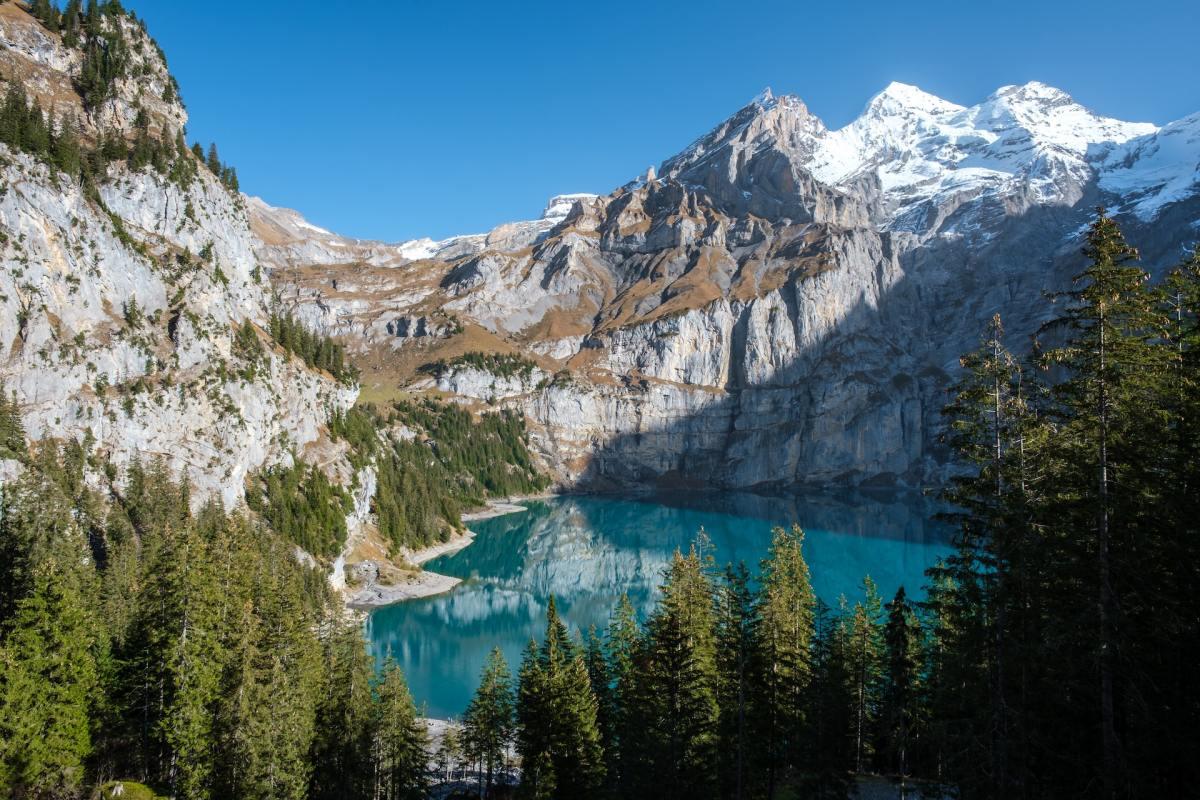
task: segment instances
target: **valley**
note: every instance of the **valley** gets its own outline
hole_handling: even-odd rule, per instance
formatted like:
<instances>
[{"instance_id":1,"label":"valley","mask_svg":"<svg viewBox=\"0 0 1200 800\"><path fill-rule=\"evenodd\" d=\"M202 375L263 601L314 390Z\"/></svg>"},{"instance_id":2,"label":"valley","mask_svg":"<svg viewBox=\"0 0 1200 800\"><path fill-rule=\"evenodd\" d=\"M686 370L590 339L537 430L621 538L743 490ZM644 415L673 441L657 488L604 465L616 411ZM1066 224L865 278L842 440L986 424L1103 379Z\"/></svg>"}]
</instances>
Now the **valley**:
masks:
<instances>
[{"instance_id":1,"label":"valley","mask_svg":"<svg viewBox=\"0 0 1200 800\"><path fill-rule=\"evenodd\" d=\"M414 800L425 797L664 798L851 797L861 786L899 797L1169 797L1196 783L1200 551L1200 112L1163 124L1108 118L1041 81L1001 86L966 106L893 81L842 126L828 126L798 96L765 90L698 135L637 158L657 164L615 186L562 186L537 218L451 236L388 242L343 236L255 194L217 149L192 140L180 87L145 20L116 0L0 2L0 645L0 796L22 800L145 799ZM279 10L274 42L309 9ZM601 130L616 144L629 130L611 115ZM394 202L430 187L389 184ZM408 128L453 133L433 115Z\"/></svg>"}]
</instances>

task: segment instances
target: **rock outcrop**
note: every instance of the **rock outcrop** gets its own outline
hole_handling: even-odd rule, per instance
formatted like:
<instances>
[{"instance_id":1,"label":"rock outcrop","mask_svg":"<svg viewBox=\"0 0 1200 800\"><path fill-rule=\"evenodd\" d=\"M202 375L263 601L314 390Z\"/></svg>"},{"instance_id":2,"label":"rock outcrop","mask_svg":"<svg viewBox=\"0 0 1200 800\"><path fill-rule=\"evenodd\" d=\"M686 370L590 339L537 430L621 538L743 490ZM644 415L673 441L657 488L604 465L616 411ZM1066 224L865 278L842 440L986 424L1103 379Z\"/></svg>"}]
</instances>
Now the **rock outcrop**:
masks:
<instances>
[{"instance_id":1,"label":"rock outcrop","mask_svg":"<svg viewBox=\"0 0 1200 800\"><path fill-rule=\"evenodd\" d=\"M121 468L132 459L158 459L193 483L196 504L215 496L231 507L243 502L247 474L290 458L321 438L329 414L353 404L357 391L315 371L273 344L266 333L273 291L257 260L245 202L202 166L186 181L116 160L86 186L28 154L0 144L0 338L4 343L0 380L17 399L30 439L90 439L101 457ZM129 53L128 77L118 78L105 102L89 109L76 89L83 56L13 3L0 4L0 79L18 84L39 104L75 126L86 145L103 138L131 140L143 134L174 143L187 118L160 53L141 27L125 16L105 16L104 25L118 26ZM251 330L257 346L236 337L238 330Z\"/></svg>"},{"instance_id":2,"label":"rock outcrop","mask_svg":"<svg viewBox=\"0 0 1200 800\"><path fill-rule=\"evenodd\" d=\"M535 443L564 485L645 487L656 483L740 487L798 484L924 484L944 476L947 455L938 443L942 408L961 353L972 348L991 313L1002 313L1016 347L1048 316L1044 292L1064 287L1079 267L1080 236L1099 203L1115 208L1154 271L1175 262L1200 233L1199 144L1194 116L1165 127L1100 118L1051 86L1003 87L978 106L962 107L901 84L889 85L848 127L831 132L796 98L763 94L659 168L603 197L580 197L530 237L513 239L505 233L534 223L505 226L458 249L429 246L417 261L393 246L393 259L293 259L298 240L262 241L257 252L286 298L313 324L342 337L367 365L365 380L382 396L397 389L438 389L470 403L498 403L521 409L530 421ZM465 367L428 378L421 366L472 350L526 354L544 375L532 383L486 376ZM405 319L453 319L443 336L396 336ZM265 209L256 230L278 215Z\"/></svg>"}]
</instances>

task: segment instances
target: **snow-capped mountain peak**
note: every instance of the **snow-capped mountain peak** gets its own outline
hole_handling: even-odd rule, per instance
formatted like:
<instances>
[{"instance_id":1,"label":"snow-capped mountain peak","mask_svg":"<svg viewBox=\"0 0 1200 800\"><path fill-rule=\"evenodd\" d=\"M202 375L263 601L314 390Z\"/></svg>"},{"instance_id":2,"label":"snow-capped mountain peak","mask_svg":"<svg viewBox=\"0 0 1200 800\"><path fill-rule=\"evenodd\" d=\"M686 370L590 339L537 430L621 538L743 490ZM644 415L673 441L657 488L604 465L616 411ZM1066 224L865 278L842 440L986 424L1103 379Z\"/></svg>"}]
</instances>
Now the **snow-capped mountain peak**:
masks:
<instances>
[{"instance_id":1,"label":"snow-capped mountain peak","mask_svg":"<svg viewBox=\"0 0 1200 800\"><path fill-rule=\"evenodd\" d=\"M1168 186L1171 198L1197 184L1191 155L1197 148L1181 130L1192 128L1183 121L1162 130L1152 123L1128 122L1098 115L1058 88L1036 81L1000 87L977 105L961 106L906 83L892 82L870 100L857 119L832 132L795 95L776 95L768 88L717 127L661 166L660 175L717 192L714 181L728 187L719 193L751 202L758 189L749 171L757 154L773 151L826 186L848 190L853 182L874 176L882 190L881 209L885 227L919 230L928 227L928 207L957 207L960 203L1004 199L1005 203L1074 205L1094 179L1101 188L1135 186L1147 196L1138 201L1139 213L1148 213L1162 205L1148 196ZM1125 163L1152 156L1143 166ZM1182 150L1173 144L1188 141Z\"/></svg>"},{"instance_id":2,"label":"snow-capped mountain peak","mask_svg":"<svg viewBox=\"0 0 1200 800\"><path fill-rule=\"evenodd\" d=\"M598 196L593 193L571 193L557 195L550 198L541 216L541 220L558 223L567 217L577 202L591 200Z\"/></svg>"},{"instance_id":3,"label":"snow-capped mountain peak","mask_svg":"<svg viewBox=\"0 0 1200 800\"><path fill-rule=\"evenodd\" d=\"M904 115L946 116L962 111L963 107L926 92L913 85L893 81L869 101L861 117L874 117Z\"/></svg>"},{"instance_id":4,"label":"snow-capped mountain peak","mask_svg":"<svg viewBox=\"0 0 1200 800\"><path fill-rule=\"evenodd\" d=\"M1108 151L1100 165L1099 186L1104 190L1127 199L1128 210L1145 220L1151 220L1166 205L1196 193L1200 182L1200 112L1163 126L1153 133L1130 140Z\"/></svg>"},{"instance_id":5,"label":"snow-capped mountain peak","mask_svg":"<svg viewBox=\"0 0 1200 800\"><path fill-rule=\"evenodd\" d=\"M776 98L769 86L764 88L761 92L752 99L750 105L757 105L764 108L768 108L774 105Z\"/></svg>"},{"instance_id":6,"label":"snow-capped mountain peak","mask_svg":"<svg viewBox=\"0 0 1200 800\"><path fill-rule=\"evenodd\" d=\"M1158 127L1148 123L1132 123L1100 116L1077 102L1067 93L1039 82L1031 82L1020 86L1006 86L997 90L982 103L969 110L968 120L980 129L1003 133L1018 128L1040 145L1058 147L1080 155L1086 154L1090 146L1105 143L1122 143L1134 137L1153 133Z\"/></svg>"}]
</instances>

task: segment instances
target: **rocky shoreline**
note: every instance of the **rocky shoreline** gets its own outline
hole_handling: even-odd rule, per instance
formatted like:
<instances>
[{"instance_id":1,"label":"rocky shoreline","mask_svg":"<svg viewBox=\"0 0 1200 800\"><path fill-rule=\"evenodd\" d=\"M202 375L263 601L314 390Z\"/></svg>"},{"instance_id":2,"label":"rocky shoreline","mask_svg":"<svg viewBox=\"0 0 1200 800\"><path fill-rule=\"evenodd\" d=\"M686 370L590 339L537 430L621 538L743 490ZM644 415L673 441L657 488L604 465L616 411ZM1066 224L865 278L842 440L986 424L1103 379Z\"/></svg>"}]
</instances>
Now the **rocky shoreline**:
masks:
<instances>
[{"instance_id":1,"label":"rocky shoreline","mask_svg":"<svg viewBox=\"0 0 1200 800\"><path fill-rule=\"evenodd\" d=\"M388 584L370 583L355 592L347 601L346 605L351 609L359 611L368 611L399 602L433 596L449 591L460 583L462 579L426 571L407 573L410 578L399 583Z\"/></svg>"},{"instance_id":2,"label":"rocky shoreline","mask_svg":"<svg viewBox=\"0 0 1200 800\"><path fill-rule=\"evenodd\" d=\"M404 573L404 578L396 582L380 582L378 568L361 575L363 585L351 593L346 602L347 608L365 612L400 602L434 596L450 591L460 583L461 579L421 569L421 565L437 557L462 550L474 541L476 534L468 530L449 541L418 550L406 552L404 560L419 569ZM517 504L521 500L550 495L508 498L502 501L489 501L487 507L479 511L466 513L461 516L463 522L472 522L525 511L527 507Z\"/></svg>"}]
</instances>

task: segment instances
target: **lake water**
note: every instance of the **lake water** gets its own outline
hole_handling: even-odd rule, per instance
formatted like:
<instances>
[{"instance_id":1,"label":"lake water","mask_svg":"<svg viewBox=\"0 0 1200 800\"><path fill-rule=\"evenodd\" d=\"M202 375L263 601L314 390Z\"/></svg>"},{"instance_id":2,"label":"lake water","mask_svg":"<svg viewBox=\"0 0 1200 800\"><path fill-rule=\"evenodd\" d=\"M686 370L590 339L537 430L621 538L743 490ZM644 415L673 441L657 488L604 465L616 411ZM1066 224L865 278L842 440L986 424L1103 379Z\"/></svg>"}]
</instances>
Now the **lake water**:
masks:
<instances>
[{"instance_id":1,"label":"lake water","mask_svg":"<svg viewBox=\"0 0 1200 800\"><path fill-rule=\"evenodd\" d=\"M766 553L773 526L800 523L806 531L805 552L817 596L834 606L842 594L852 602L861 595L861 579L869 573L886 601L903 584L910 596L921 596L925 569L951 549L946 525L933 520L934 506L920 497L879 498L825 494L783 498L709 493L628 499L594 496L570 496L526 503L528 511L471 523L478 535L471 547L426 563L426 569L462 578L464 582L447 594L402 603L374 611L365 623L369 646L379 663L389 650L402 666L415 699L429 717L461 717L477 683L486 656L495 645L501 647L515 676L522 650L531 637L541 638L547 601L552 594L565 620L575 631L604 626L619 596L625 591L643 616L653 607L657 584L676 547L685 550L702 527L714 546L718 563L744 561L753 569Z\"/></svg>"}]
</instances>

